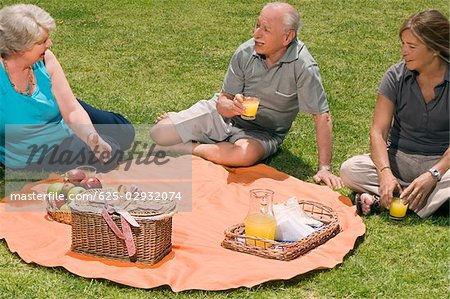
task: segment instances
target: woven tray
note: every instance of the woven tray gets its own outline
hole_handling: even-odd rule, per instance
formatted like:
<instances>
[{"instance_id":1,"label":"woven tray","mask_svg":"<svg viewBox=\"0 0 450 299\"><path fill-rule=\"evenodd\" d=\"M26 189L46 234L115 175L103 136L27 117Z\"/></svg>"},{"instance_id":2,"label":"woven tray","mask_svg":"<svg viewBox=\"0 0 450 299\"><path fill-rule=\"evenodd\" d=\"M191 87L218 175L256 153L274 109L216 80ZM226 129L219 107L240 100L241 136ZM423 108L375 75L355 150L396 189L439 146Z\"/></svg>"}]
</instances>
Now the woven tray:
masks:
<instances>
[{"instance_id":1,"label":"woven tray","mask_svg":"<svg viewBox=\"0 0 450 299\"><path fill-rule=\"evenodd\" d=\"M229 228L225 231L225 238L221 245L225 248L266 258L288 261L296 258L306 253L316 247L324 243L336 235L341 231L337 215L332 209L324 205L310 201L299 201L299 204L307 214L324 223L324 227L312 233L308 236L296 242L284 243L257 237L249 236L245 236L245 227L244 223L237 224ZM256 246L256 241L264 246Z\"/></svg>"}]
</instances>

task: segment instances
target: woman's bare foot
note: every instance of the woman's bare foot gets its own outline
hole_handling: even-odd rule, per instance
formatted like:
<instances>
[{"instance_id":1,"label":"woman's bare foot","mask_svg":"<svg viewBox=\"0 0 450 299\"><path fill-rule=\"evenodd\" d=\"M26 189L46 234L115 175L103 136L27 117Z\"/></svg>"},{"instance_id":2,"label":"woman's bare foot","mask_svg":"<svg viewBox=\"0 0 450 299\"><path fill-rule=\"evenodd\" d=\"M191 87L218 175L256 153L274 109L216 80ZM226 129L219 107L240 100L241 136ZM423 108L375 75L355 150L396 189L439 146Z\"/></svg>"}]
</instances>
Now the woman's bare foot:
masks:
<instances>
[{"instance_id":1,"label":"woman's bare foot","mask_svg":"<svg viewBox=\"0 0 450 299\"><path fill-rule=\"evenodd\" d=\"M376 196L372 195L368 193L360 193L362 194L358 194L355 196L357 208L360 215L364 215L366 216L377 210L379 207L379 198Z\"/></svg>"}]
</instances>

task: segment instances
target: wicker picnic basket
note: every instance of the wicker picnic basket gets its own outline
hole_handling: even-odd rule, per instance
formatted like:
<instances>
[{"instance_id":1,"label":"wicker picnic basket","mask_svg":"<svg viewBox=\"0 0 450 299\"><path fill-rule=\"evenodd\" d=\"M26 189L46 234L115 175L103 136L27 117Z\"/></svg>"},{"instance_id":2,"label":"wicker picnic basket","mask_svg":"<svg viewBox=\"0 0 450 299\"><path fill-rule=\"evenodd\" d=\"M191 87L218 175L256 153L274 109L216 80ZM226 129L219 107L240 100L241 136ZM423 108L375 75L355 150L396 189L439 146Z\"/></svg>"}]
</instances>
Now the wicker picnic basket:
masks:
<instances>
[{"instance_id":1,"label":"wicker picnic basket","mask_svg":"<svg viewBox=\"0 0 450 299\"><path fill-rule=\"evenodd\" d=\"M172 217L175 212L172 206L164 211L157 211L137 212L129 211L129 214L140 227L136 227L127 223L122 216L123 214L111 213L109 223L104 216L105 211L101 212L92 212L77 208L76 204L71 204L72 212L72 239L71 250L80 253L105 258L131 262L149 265L155 264L160 261L171 251ZM92 189L86 191L87 194L105 192L101 190ZM127 241L126 235L127 229L131 234L131 246ZM134 251L131 254L129 246L133 247Z\"/></svg>"},{"instance_id":2,"label":"wicker picnic basket","mask_svg":"<svg viewBox=\"0 0 450 299\"><path fill-rule=\"evenodd\" d=\"M299 201L299 204L308 215L326 224L318 230L312 233L306 237L296 242L279 242L257 237L249 236L245 236L245 227L244 223L237 224L229 228L225 231L225 237L221 245L225 248L266 258L275 259L285 261L292 260L306 253L316 247L324 243L336 235L341 231L337 215L332 209L320 203L309 201ZM256 242L258 242L261 246L256 246Z\"/></svg>"}]
</instances>

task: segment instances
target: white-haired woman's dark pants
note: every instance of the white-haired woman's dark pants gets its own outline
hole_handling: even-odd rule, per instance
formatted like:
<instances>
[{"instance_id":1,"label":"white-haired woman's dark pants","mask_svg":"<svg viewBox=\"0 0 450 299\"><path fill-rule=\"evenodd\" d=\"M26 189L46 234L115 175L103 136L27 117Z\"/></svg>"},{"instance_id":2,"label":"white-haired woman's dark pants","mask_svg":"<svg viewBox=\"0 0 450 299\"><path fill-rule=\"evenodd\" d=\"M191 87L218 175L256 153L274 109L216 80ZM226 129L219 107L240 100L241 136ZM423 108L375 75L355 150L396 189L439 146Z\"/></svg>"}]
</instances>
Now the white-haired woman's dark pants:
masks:
<instances>
[{"instance_id":1,"label":"white-haired woman's dark pants","mask_svg":"<svg viewBox=\"0 0 450 299\"><path fill-rule=\"evenodd\" d=\"M121 161L131 157L125 156L125 151L130 148L135 136L135 131L133 126L125 117L120 114L112 112L100 110L80 100L78 100L89 116L96 130L100 135L111 147L111 158L108 162L104 164L99 161L89 147L75 134L62 140L60 144L53 149L39 162L28 165L26 169L32 171L58 171L63 172L84 164L95 166L99 172L106 172L116 168Z\"/></svg>"},{"instance_id":2,"label":"white-haired woman's dark pants","mask_svg":"<svg viewBox=\"0 0 450 299\"><path fill-rule=\"evenodd\" d=\"M343 163L340 170L340 176L345 185L354 191L360 193L366 192L375 195L380 195L379 188L379 180L376 168L369 154L365 154L352 157ZM405 153L398 150L388 150L391 170L401 186L405 188L416 178L430 169L442 156L429 156L410 154ZM442 177L428 197L425 206L419 210L413 210L421 217L426 217L432 214L441 206L449 200L450 196L450 171L447 171Z\"/></svg>"}]
</instances>

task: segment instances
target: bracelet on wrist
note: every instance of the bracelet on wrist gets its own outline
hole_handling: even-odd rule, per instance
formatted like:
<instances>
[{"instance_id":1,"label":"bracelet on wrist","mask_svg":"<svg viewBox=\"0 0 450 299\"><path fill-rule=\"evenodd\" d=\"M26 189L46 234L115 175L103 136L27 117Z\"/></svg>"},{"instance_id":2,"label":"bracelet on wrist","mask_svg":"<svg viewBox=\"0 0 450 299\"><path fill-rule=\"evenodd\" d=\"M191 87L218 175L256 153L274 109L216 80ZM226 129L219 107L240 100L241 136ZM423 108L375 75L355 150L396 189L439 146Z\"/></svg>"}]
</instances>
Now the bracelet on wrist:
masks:
<instances>
[{"instance_id":1,"label":"bracelet on wrist","mask_svg":"<svg viewBox=\"0 0 450 299\"><path fill-rule=\"evenodd\" d=\"M389 166L385 166L383 167L379 170L380 175L384 170L389 169L391 168Z\"/></svg>"},{"instance_id":2,"label":"bracelet on wrist","mask_svg":"<svg viewBox=\"0 0 450 299\"><path fill-rule=\"evenodd\" d=\"M90 136L98 132L95 131L93 131L89 133L86 138L86 143L90 141L89 140Z\"/></svg>"}]
</instances>

